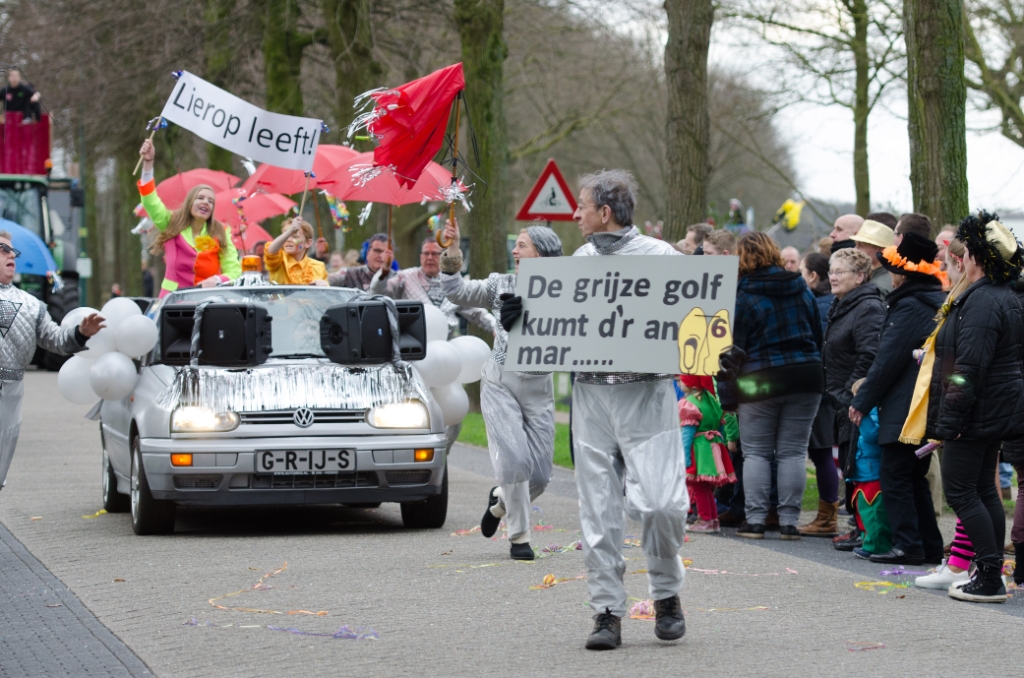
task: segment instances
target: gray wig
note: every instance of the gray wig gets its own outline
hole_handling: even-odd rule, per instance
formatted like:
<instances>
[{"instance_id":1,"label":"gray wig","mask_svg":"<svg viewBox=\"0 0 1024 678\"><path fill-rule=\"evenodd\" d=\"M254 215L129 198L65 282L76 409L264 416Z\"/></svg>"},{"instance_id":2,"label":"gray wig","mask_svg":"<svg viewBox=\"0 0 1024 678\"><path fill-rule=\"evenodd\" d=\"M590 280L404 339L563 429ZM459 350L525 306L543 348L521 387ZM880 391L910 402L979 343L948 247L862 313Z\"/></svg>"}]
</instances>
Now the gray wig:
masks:
<instances>
[{"instance_id":1,"label":"gray wig","mask_svg":"<svg viewBox=\"0 0 1024 678\"><path fill-rule=\"evenodd\" d=\"M623 228L633 225L633 213L635 206L636 185L631 173L625 170L613 169L585 175L579 178L579 185L581 190L588 190L597 208L609 206L616 223Z\"/></svg>"},{"instance_id":2,"label":"gray wig","mask_svg":"<svg viewBox=\"0 0 1024 678\"><path fill-rule=\"evenodd\" d=\"M532 242L535 248L541 257L557 257L563 255L563 245L558 235L550 228L546 226L533 225L521 230L526 233Z\"/></svg>"}]
</instances>

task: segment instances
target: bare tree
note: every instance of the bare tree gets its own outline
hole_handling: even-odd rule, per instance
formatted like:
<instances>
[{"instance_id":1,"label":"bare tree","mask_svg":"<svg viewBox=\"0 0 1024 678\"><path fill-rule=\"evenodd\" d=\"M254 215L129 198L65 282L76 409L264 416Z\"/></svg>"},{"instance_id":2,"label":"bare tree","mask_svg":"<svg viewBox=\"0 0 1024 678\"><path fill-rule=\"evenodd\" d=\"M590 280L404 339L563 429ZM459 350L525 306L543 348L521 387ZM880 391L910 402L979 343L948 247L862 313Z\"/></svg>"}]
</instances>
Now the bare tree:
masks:
<instances>
[{"instance_id":1,"label":"bare tree","mask_svg":"<svg viewBox=\"0 0 1024 678\"><path fill-rule=\"evenodd\" d=\"M965 33L965 56L968 62L966 85L977 94L976 98L982 110L998 110L1001 117L999 128L1004 137L1024 147L1024 39L1024 3L1020 0L966 0L965 7L964 29Z\"/></svg>"},{"instance_id":2,"label":"bare tree","mask_svg":"<svg viewBox=\"0 0 1024 678\"><path fill-rule=\"evenodd\" d=\"M891 87L902 80L905 68L901 18L902 10L899 0L727 0L722 13L757 33L763 41L781 51L787 63L795 69L798 78L786 88L795 99L828 105L840 105L851 111L854 121L854 172L857 212L863 215L871 211L867 132L869 116Z\"/></svg>"}]
</instances>

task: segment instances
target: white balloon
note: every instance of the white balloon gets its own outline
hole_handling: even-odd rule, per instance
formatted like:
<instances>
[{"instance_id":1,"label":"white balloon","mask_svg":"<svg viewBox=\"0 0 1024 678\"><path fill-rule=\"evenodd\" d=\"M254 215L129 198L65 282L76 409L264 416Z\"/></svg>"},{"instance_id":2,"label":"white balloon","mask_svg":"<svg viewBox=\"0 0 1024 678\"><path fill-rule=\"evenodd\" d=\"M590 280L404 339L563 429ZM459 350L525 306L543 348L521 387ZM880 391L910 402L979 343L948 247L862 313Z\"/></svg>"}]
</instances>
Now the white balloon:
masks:
<instances>
[{"instance_id":1,"label":"white balloon","mask_svg":"<svg viewBox=\"0 0 1024 678\"><path fill-rule=\"evenodd\" d=\"M448 342L457 352L462 362L462 367L457 382L464 384L478 381L481 377L481 371L482 367L490 355L491 350L487 343L478 337L470 336L459 336Z\"/></svg>"},{"instance_id":2,"label":"white balloon","mask_svg":"<svg viewBox=\"0 0 1024 678\"><path fill-rule=\"evenodd\" d=\"M469 407L468 395L460 384L452 383L447 386L438 388L432 388L431 392L441 409L444 419L445 426L450 426L460 423L468 413Z\"/></svg>"},{"instance_id":3,"label":"white balloon","mask_svg":"<svg viewBox=\"0 0 1024 678\"><path fill-rule=\"evenodd\" d=\"M81 307L70 310L65 316L59 325L64 328L74 327L80 325L82 320L88 315L92 313L98 313L98 310L88 307Z\"/></svg>"},{"instance_id":4,"label":"white balloon","mask_svg":"<svg viewBox=\"0 0 1024 678\"><path fill-rule=\"evenodd\" d=\"M424 314L426 325L427 342L444 341L448 339L449 328L447 319L443 313L436 307L429 303L424 303Z\"/></svg>"},{"instance_id":5,"label":"white balloon","mask_svg":"<svg viewBox=\"0 0 1024 678\"><path fill-rule=\"evenodd\" d=\"M90 384L94 392L100 397L106 400L118 400L124 398L130 394L136 383L138 377L134 363L128 356L118 352L110 352L95 360L90 371Z\"/></svg>"},{"instance_id":6,"label":"white balloon","mask_svg":"<svg viewBox=\"0 0 1024 678\"><path fill-rule=\"evenodd\" d=\"M58 376L58 388L62 396L71 402L78 404L92 404L101 398L93 390L90 384L90 371L95 361L78 356L74 356L61 367Z\"/></svg>"},{"instance_id":7,"label":"white balloon","mask_svg":"<svg viewBox=\"0 0 1024 678\"><path fill-rule=\"evenodd\" d=\"M82 357L92 360L94 360L105 354L116 351L116 333L114 329L109 327L105 327L88 339L85 346L86 350L82 353Z\"/></svg>"},{"instance_id":8,"label":"white balloon","mask_svg":"<svg viewBox=\"0 0 1024 678\"><path fill-rule=\"evenodd\" d=\"M104 319L107 327L116 330L122 321L130 317L142 314L141 310L137 304L130 299L122 297L115 297L106 303L102 308L100 312Z\"/></svg>"},{"instance_id":9,"label":"white balloon","mask_svg":"<svg viewBox=\"0 0 1024 678\"><path fill-rule=\"evenodd\" d=\"M415 364L425 383L428 387L442 387L452 383L457 379L461 370L461 362L457 351L448 342L442 341L428 342L425 358Z\"/></svg>"},{"instance_id":10,"label":"white balloon","mask_svg":"<svg viewBox=\"0 0 1024 678\"><path fill-rule=\"evenodd\" d=\"M116 346L118 351L130 357L138 357L146 354L153 349L158 339L158 331L155 323L151 318L141 315L124 319L116 330Z\"/></svg>"}]
</instances>

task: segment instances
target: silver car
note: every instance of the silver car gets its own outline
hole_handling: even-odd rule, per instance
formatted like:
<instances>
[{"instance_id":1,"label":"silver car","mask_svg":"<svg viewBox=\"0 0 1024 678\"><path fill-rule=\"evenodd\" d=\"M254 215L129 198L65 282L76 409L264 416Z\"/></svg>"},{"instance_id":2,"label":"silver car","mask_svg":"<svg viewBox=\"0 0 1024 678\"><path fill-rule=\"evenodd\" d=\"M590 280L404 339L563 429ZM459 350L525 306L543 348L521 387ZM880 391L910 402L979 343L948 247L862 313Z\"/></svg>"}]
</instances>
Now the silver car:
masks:
<instances>
[{"instance_id":1,"label":"silver car","mask_svg":"<svg viewBox=\"0 0 1024 678\"><path fill-rule=\"evenodd\" d=\"M103 507L109 512L130 511L135 534L164 534L173 532L176 505L207 506L331 504L374 508L383 502L399 502L404 525L413 528L440 528L446 520L448 491L443 414L413 371L402 372L391 364L343 366L325 359L321 346L319 320L328 307L351 300L359 292L341 288L306 286L263 286L184 290L156 302L147 314L159 321L160 312L179 303L193 304L205 300L252 303L266 308L272 319L272 353L265 364L250 368L182 367L160 364L160 344L140 361L139 377L133 392L123 400L102 402L99 413L103 452Z\"/></svg>"}]
</instances>

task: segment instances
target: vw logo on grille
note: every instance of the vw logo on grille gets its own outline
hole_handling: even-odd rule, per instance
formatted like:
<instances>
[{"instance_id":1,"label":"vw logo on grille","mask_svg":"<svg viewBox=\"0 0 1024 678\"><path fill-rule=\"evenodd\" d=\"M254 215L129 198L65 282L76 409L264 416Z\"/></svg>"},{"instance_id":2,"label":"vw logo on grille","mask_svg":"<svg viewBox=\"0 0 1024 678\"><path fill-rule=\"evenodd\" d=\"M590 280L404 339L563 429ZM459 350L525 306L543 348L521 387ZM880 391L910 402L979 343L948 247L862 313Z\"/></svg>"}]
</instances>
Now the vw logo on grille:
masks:
<instances>
[{"instance_id":1,"label":"vw logo on grille","mask_svg":"<svg viewBox=\"0 0 1024 678\"><path fill-rule=\"evenodd\" d=\"M315 419L314 412L308 408L304 407L301 407L294 412L293 417L293 421L295 425L301 428L308 428L314 423Z\"/></svg>"}]
</instances>

